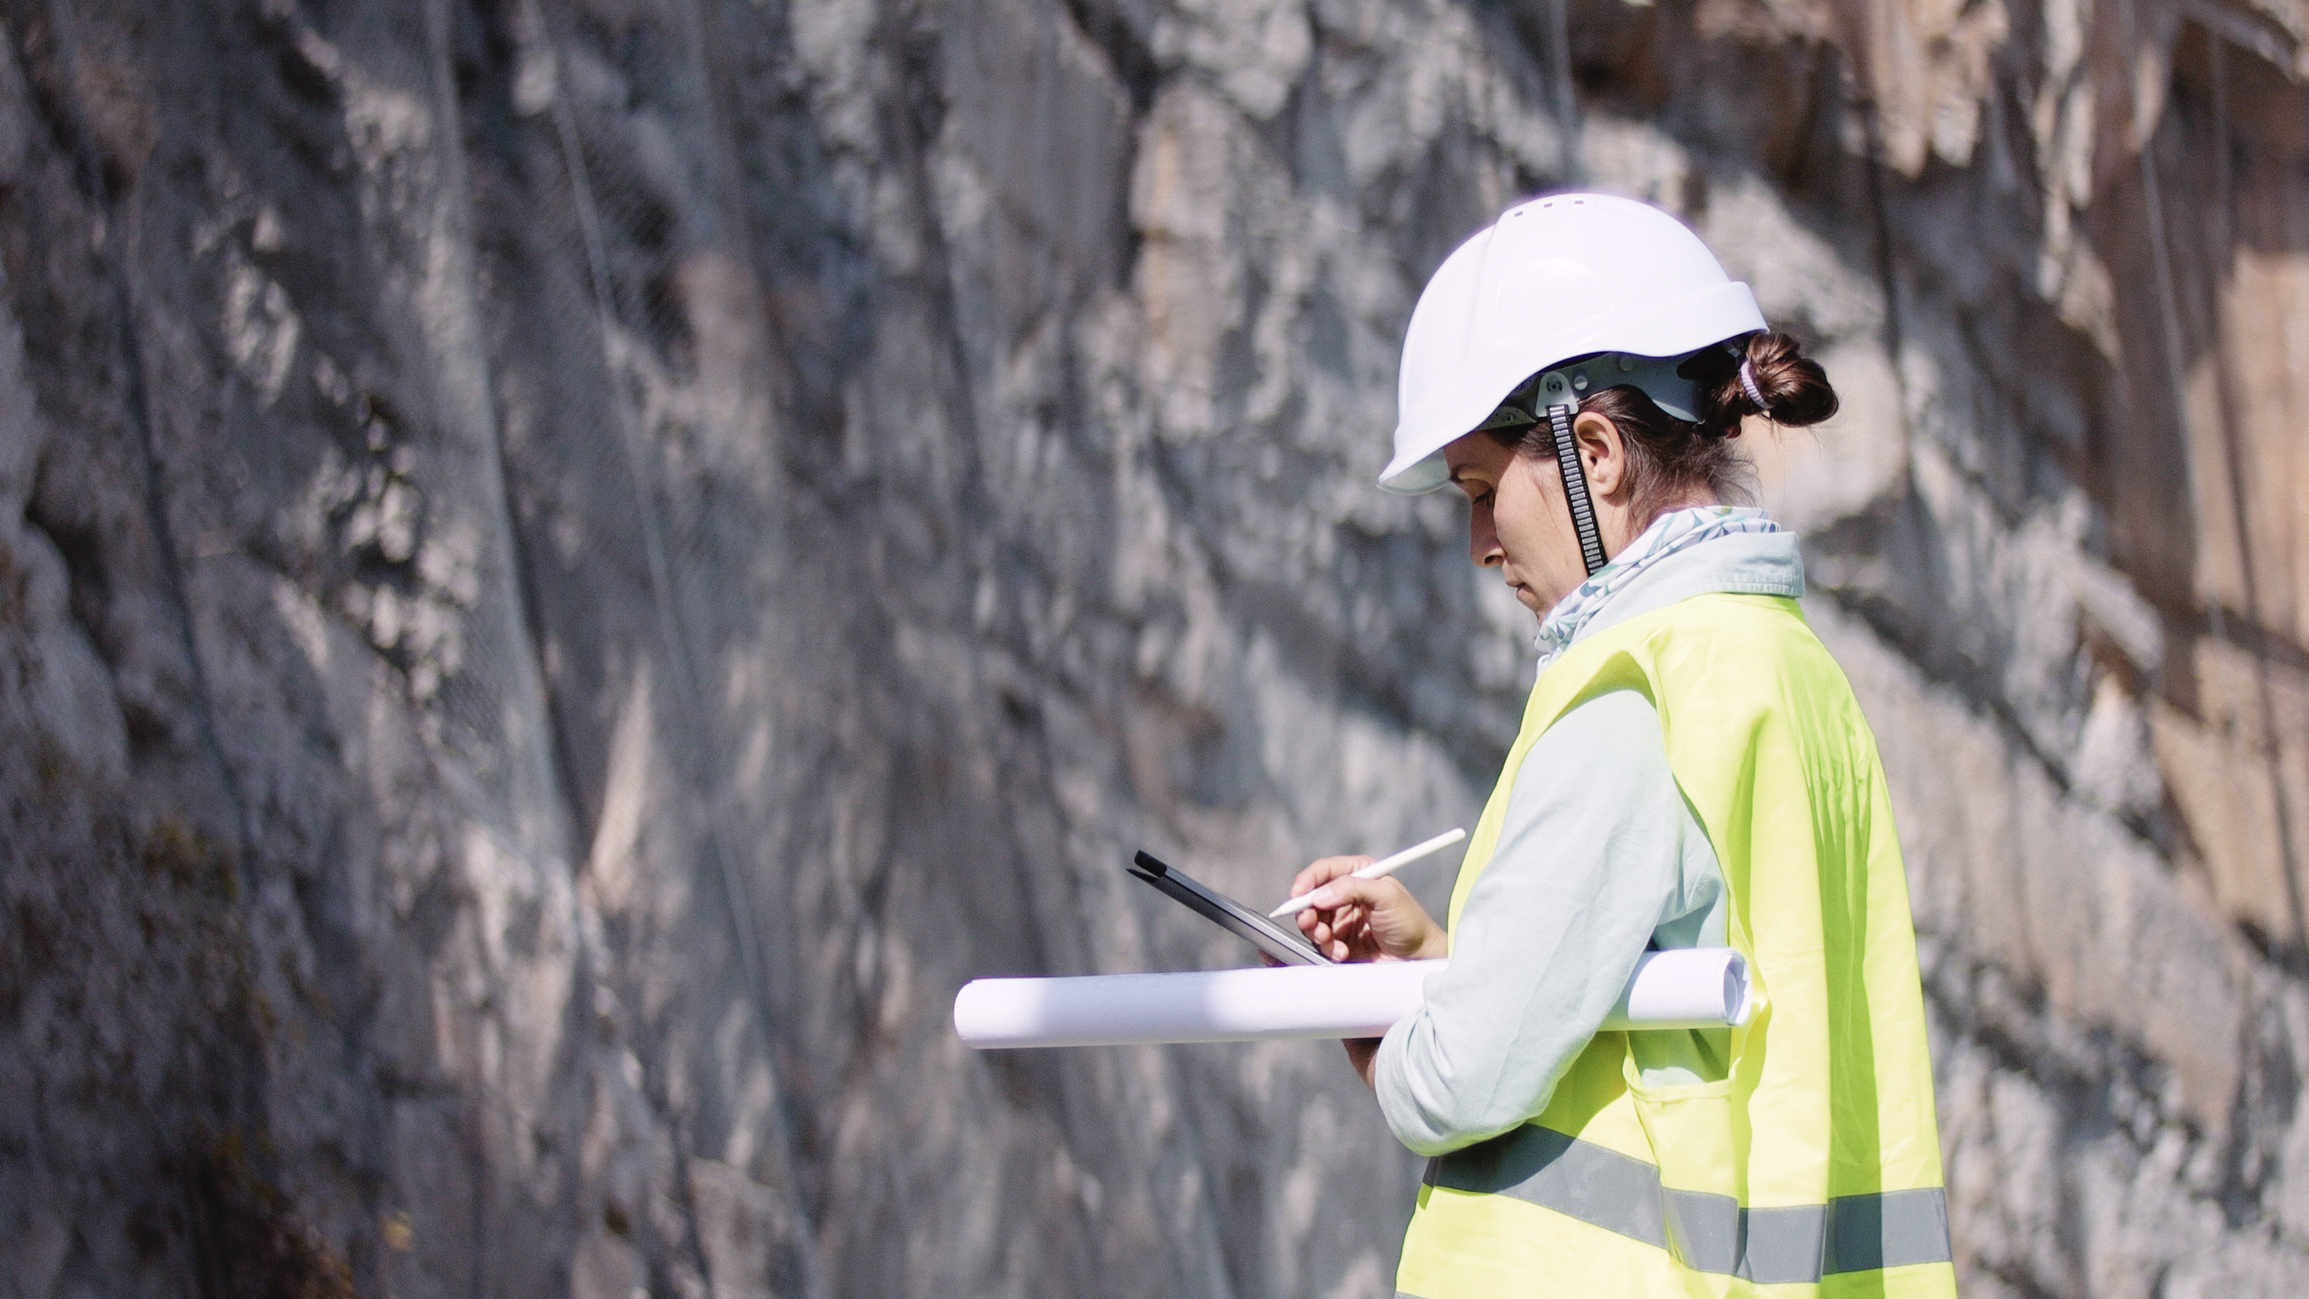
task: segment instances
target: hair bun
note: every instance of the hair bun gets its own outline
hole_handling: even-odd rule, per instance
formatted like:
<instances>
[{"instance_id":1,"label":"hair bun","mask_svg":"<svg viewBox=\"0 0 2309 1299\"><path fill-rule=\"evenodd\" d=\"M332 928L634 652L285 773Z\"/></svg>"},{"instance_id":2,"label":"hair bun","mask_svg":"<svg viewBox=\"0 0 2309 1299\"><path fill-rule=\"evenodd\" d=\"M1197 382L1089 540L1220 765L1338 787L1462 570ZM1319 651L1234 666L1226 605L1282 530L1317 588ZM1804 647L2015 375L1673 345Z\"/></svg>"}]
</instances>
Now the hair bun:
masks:
<instances>
[{"instance_id":1,"label":"hair bun","mask_svg":"<svg viewBox=\"0 0 2309 1299\"><path fill-rule=\"evenodd\" d=\"M1835 415L1840 403L1820 363L1802 354L1800 344L1790 334L1766 330L1750 336L1742 350L1742 362L1726 384L1718 385L1714 414L1721 414L1727 433L1736 430L1739 417L1760 413L1778 424L1800 427L1817 424Z\"/></svg>"}]
</instances>

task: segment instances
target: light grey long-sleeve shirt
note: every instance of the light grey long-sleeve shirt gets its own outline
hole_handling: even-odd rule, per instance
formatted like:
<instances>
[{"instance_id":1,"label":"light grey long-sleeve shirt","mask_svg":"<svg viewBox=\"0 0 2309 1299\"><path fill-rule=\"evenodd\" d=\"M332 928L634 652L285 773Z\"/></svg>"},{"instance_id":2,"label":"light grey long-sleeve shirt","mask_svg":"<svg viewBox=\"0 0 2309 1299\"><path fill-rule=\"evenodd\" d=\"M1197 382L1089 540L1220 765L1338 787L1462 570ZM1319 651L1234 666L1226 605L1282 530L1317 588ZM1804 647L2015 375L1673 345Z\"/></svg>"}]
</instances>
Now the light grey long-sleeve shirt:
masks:
<instances>
[{"instance_id":1,"label":"light grey long-sleeve shirt","mask_svg":"<svg viewBox=\"0 0 2309 1299\"><path fill-rule=\"evenodd\" d=\"M1378 1052L1373 1082L1382 1111L1395 1136L1418 1155L1439 1155L1507 1131L1542 1113L1563 1073L1603 1023L1645 949L1722 945L1725 940L1724 892L1719 860L1669 769L1656 709L1643 694L1623 688L1598 695L1567 711L1534 743L1518 773L1496 850L1463 909L1449 967L1429 982L1424 1008L1390 1028ZM1695 595L1720 592L1801 597L1805 583L1795 533L1723 535L1668 556L1637 576L1598 610L1574 640ZM1656 1082L1673 1082L1720 1075L1727 1033L1648 1033L1639 1035L1637 1064Z\"/></svg>"}]
</instances>

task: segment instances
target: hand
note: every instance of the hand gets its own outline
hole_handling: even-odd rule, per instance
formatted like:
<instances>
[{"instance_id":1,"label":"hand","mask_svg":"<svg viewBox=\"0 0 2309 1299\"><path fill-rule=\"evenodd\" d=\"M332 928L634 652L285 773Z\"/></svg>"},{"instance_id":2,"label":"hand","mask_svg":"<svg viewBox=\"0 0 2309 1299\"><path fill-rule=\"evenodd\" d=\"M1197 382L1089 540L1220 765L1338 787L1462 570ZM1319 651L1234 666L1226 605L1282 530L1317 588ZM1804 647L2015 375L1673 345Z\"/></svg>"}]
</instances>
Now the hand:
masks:
<instances>
[{"instance_id":1,"label":"hand","mask_svg":"<svg viewBox=\"0 0 2309 1299\"><path fill-rule=\"evenodd\" d=\"M1352 872L1372 863L1369 856L1322 858L1301 871L1291 884L1290 897L1315 892L1308 907L1297 915L1297 924L1316 949L1337 962L1392 961L1437 958L1447 955L1447 939L1442 929L1407 890L1393 878L1355 879Z\"/></svg>"}]
</instances>

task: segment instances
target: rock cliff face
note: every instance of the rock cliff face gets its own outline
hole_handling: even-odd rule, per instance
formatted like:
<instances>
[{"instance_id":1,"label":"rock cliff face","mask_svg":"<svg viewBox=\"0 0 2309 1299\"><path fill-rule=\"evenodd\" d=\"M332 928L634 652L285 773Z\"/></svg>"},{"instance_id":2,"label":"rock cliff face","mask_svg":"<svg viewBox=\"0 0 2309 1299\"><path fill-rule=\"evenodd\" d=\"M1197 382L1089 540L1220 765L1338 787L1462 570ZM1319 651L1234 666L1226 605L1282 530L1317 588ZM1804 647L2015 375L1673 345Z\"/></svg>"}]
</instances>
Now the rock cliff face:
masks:
<instances>
[{"instance_id":1,"label":"rock cliff face","mask_svg":"<svg viewBox=\"0 0 2309 1299\"><path fill-rule=\"evenodd\" d=\"M1119 864L1142 844L1255 897L1312 854L1403 844L1472 817L1510 734L1529 667L1525 616L1464 564L1457 508L1377 494L1399 335L1419 285L1454 243L1517 195L1578 180L1679 210L1826 360L1849 413L1814 437L1756 431L1763 498L1807 533L1817 624L1862 691L1898 792L1928 976L1956 1240L1970 1295L2291 1295L2309 1274L2309 647L2309 452L2309 11L2296 0L1656 0L1499 5L1445 0L536 0L24 2L0 8L0 1179L0 1268L22 1294L1385 1295L1417 1172L1326 1044L973 1057L950 1039L948 998L969 976L1215 965L1242 953L1124 883Z\"/></svg>"}]
</instances>

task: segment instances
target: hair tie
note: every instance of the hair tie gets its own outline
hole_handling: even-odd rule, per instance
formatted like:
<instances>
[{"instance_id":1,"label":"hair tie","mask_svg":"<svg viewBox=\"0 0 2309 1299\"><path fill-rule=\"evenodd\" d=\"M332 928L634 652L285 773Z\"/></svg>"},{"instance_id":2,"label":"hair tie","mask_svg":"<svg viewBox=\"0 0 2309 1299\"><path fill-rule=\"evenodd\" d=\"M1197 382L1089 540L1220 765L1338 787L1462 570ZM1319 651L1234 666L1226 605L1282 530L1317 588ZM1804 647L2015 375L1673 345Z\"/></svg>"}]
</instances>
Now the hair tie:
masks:
<instances>
[{"instance_id":1,"label":"hair tie","mask_svg":"<svg viewBox=\"0 0 2309 1299\"><path fill-rule=\"evenodd\" d=\"M1750 360L1743 356L1738 367L1738 378L1744 393L1763 415L1770 417L1770 408L1755 377Z\"/></svg>"}]
</instances>

